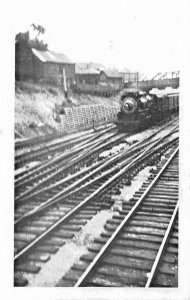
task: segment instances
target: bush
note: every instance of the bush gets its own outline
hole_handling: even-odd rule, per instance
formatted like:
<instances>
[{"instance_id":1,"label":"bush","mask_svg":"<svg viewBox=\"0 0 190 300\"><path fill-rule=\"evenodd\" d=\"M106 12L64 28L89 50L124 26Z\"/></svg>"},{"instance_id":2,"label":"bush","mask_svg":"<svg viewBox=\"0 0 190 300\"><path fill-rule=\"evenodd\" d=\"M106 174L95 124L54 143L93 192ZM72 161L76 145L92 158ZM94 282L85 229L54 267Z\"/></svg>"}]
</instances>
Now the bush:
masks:
<instances>
[{"instance_id":1,"label":"bush","mask_svg":"<svg viewBox=\"0 0 190 300\"><path fill-rule=\"evenodd\" d=\"M57 96L58 96L58 94L57 90L54 89L50 87L49 89L48 87L48 90L52 95Z\"/></svg>"},{"instance_id":2,"label":"bush","mask_svg":"<svg viewBox=\"0 0 190 300\"><path fill-rule=\"evenodd\" d=\"M29 128L33 129L37 127L37 125L33 122L32 121L29 125Z\"/></svg>"}]
</instances>

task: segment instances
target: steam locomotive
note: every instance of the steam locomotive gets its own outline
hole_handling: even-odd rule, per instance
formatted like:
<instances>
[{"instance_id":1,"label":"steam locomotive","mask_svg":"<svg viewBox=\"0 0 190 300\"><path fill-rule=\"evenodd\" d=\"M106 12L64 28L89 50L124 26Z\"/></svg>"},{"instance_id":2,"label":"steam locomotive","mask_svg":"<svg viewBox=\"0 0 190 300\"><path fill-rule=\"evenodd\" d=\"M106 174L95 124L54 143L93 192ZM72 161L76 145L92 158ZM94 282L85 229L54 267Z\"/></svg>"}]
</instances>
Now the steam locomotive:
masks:
<instances>
[{"instance_id":1,"label":"steam locomotive","mask_svg":"<svg viewBox=\"0 0 190 300\"><path fill-rule=\"evenodd\" d=\"M179 107L179 93L177 92L172 93L163 95L161 94L153 94L145 92L137 91L124 90L121 95L120 100L120 110L117 116L117 124L120 130L125 131L137 131L148 127L153 124L166 118L173 113L178 111Z\"/></svg>"}]
</instances>

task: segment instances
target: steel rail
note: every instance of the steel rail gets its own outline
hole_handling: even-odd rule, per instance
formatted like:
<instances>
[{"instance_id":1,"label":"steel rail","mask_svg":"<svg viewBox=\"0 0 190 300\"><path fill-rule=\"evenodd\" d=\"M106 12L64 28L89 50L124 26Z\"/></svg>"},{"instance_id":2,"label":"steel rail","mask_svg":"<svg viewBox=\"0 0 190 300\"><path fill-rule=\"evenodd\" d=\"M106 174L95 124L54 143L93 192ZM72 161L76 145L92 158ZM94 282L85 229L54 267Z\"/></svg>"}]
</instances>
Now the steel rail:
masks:
<instances>
[{"instance_id":1,"label":"steel rail","mask_svg":"<svg viewBox=\"0 0 190 300\"><path fill-rule=\"evenodd\" d=\"M34 191L39 187L45 182L51 178L52 178L57 175L55 174L52 174L52 177L51 176L46 179L46 180L42 181L38 184L32 187L23 193L16 197L15 201L19 200L26 199L26 196L29 195L29 197L35 194L34 192L32 195L30 195L32 191ZM149 140L157 134L167 126L165 124L163 127L149 136L147 137L142 141L140 141L133 146L126 150L131 150L139 145L140 145L144 143L148 140ZM172 134L172 132L176 130L177 126L175 126L169 133L164 136L166 137L161 138L160 141L171 134ZM124 149L123 154L124 155L126 155ZM69 162L69 165L67 167L71 164ZM25 183L26 184L28 181L25 182ZM59 169L58 173L60 171ZM41 190L43 190L42 188ZM168 124L167 125L168 127ZM71 163L72 165L72 162ZM18 188L18 185L17 186Z\"/></svg>"},{"instance_id":2,"label":"steel rail","mask_svg":"<svg viewBox=\"0 0 190 300\"><path fill-rule=\"evenodd\" d=\"M177 203L171 219L167 229L165 233L165 235L161 244L158 252L153 265L147 281L145 286L146 288L150 287L152 283L154 278L160 261L164 251L166 245L169 238L175 221L177 214L179 206L179 199Z\"/></svg>"},{"instance_id":3,"label":"steel rail","mask_svg":"<svg viewBox=\"0 0 190 300\"><path fill-rule=\"evenodd\" d=\"M32 138L25 138L25 140L20 141L20 140L15 142L15 150L19 149L24 147L25 148L31 145L32 144L39 145L37 144L42 144L42 143L50 141L57 138L57 137L59 138L67 136L64 134L60 134L56 135L56 137L55 138L55 134L50 134L45 136L40 136Z\"/></svg>"},{"instance_id":4,"label":"steel rail","mask_svg":"<svg viewBox=\"0 0 190 300\"><path fill-rule=\"evenodd\" d=\"M26 152L21 154L17 154L15 157L15 165L19 165L24 163L27 162L33 161L35 159L42 160L43 157L47 157L48 155L63 151L66 151L73 148L76 144L79 146L85 145L87 143L92 139L92 136L88 137L84 136L83 138L80 138L69 141L62 141L56 144L45 145L45 146L38 149L33 150L29 152ZM93 140L97 138L93 136Z\"/></svg>"},{"instance_id":5,"label":"steel rail","mask_svg":"<svg viewBox=\"0 0 190 300\"><path fill-rule=\"evenodd\" d=\"M142 153L126 166L123 168L104 183L96 190L91 194L87 197L75 207L67 213L60 219L51 226L44 232L38 236L35 240L31 242L14 257L14 261L18 260L22 255L24 255L40 241L45 237L59 225L70 217L77 211L86 204L95 196L106 187L110 185L110 184L124 173L128 168L134 164L134 161L138 162L141 157L148 151L146 150Z\"/></svg>"},{"instance_id":6,"label":"steel rail","mask_svg":"<svg viewBox=\"0 0 190 300\"><path fill-rule=\"evenodd\" d=\"M64 178L50 186L51 187L45 187L27 196L29 197L25 198L24 199L25 194L26 193L22 194L22 198L20 195L20 200L17 196L15 200L16 201L24 201L29 199L32 197L44 192L51 190L51 189L56 187L63 183L67 183L71 180L78 177L79 176L81 176L81 174L94 169L96 169L92 172L95 173L99 171L103 168L112 163L118 159L122 158L122 157L127 155L128 156L133 154L133 152L138 150L142 147L145 147L148 143L150 144L151 142L147 142L145 141L149 139L148 137L146 140L140 141L134 145L129 148L125 150L125 149L120 153L115 155L110 158L109 157L103 161L101 160L102 161L98 162L96 166L90 166L86 169L81 172L77 173L75 173L70 177L67 179L68 178ZM78 184L88 177L85 175L86 176L81 179L79 179ZM28 192L27 194L32 191L32 187ZM61 191L59 195L60 195L65 191Z\"/></svg>"},{"instance_id":7,"label":"steel rail","mask_svg":"<svg viewBox=\"0 0 190 300\"><path fill-rule=\"evenodd\" d=\"M67 197L72 195L89 186L103 178L122 168L123 166L128 168L125 171L131 167L133 167L133 164L137 163L141 157L142 156L144 160L145 159L149 156L158 151L160 149L153 149L151 153L150 152L150 146L147 150L143 151L144 157L141 155L139 155L137 159L138 152L134 154L134 155L123 162L118 164L92 180L84 185L77 188L77 184L81 183L98 172L104 167L107 167L111 162L109 161L104 164L104 166L101 166L96 169L89 174L82 178L77 182L75 182L70 186L55 195L31 210L23 215L23 216L16 220L14 224L16 225L21 222L22 222L27 218L35 215L48 208L58 202L62 201ZM113 157L115 158L112 158L112 163L117 158ZM165 146L166 144L165 144L161 146L161 148ZM75 190L71 190L75 187L76 187ZM172 142L168 142L170 143L166 143L169 144Z\"/></svg>"},{"instance_id":8,"label":"steel rail","mask_svg":"<svg viewBox=\"0 0 190 300\"><path fill-rule=\"evenodd\" d=\"M31 168L32 170L30 171L29 169L29 172L23 176L21 177L23 178L17 178L19 179L15 180L15 182L17 185L19 181L23 181L23 179L25 179L30 176L34 173L38 171L39 169L39 171L43 168L47 166L53 162L53 160L56 160L56 158L54 158L50 161L46 161L38 166ZM168 126L169 126L173 123L175 122L173 121L170 122L164 125L159 129L154 132L150 137L152 136L152 137L154 136ZM126 132L125 135L127 134ZM145 139L146 141L146 138Z\"/></svg>"},{"instance_id":9,"label":"steel rail","mask_svg":"<svg viewBox=\"0 0 190 300\"><path fill-rule=\"evenodd\" d=\"M82 138L91 134L96 134L93 129L89 129L88 132L83 131L82 130L83 134L79 136L69 137L69 135L65 133L61 133L48 135L27 139L26 139L23 141L16 141L15 144L15 151L19 151L19 149L30 147L34 145L34 147L42 146L44 144L48 144L55 141L55 142L54 145L59 143L60 142L56 142L56 140L63 139L63 141L61 141L61 143L69 141L70 142L74 141L75 139ZM99 130L98 133L109 131L115 128L116 130L116 126L112 125L111 124L108 128L104 128ZM64 138L67 138L65 141ZM75 131L74 135L76 133ZM22 145L25 144L27 145Z\"/></svg>"},{"instance_id":10,"label":"steel rail","mask_svg":"<svg viewBox=\"0 0 190 300\"><path fill-rule=\"evenodd\" d=\"M25 191L17 196L16 195L15 201L21 201L23 200L32 193L33 193L42 186L59 175L60 175L65 171L69 170L69 168L73 168L71 167L78 163L79 163L84 159L88 158L92 153L94 153L106 145L101 145L97 148L93 148L93 146L90 148L81 152L78 157L74 157L72 160L64 162L61 163L61 166L59 166L59 170L54 172L52 172L58 168L56 165L53 169L49 170L47 170L42 174L37 175L35 178L29 179L20 183L15 186L17 189L24 185L26 185L28 184L35 179L46 175L46 177L42 180L35 184ZM47 175L50 171L51 173L47 178ZM67 164L65 167L65 163L67 162ZM113 142L108 142L111 143Z\"/></svg>"},{"instance_id":11,"label":"steel rail","mask_svg":"<svg viewBox=\"0 0 190 300\"><path fill-rule=\"evenodd\" d=\"M93 180L87 183L87 184L73 190L72 189L92 176L96 173L100 171L105 167L106 168L110 164L114 162L114 160L118 157L113 157L108 161L103 164L105 165L101 165L96 169L91 172L91 173L86 175L78 181L74 183L62 191L58 193L43 203L28 212L19 219L15 221L14 225L16 225L28 217L30 217L35 214L58 202L63 200L64 198L72 195L89 185L91 185L102 178L103 178L117 170L120 166L121 165L117 166L117 165L106 171L98 177L94 178ZM128 162L134 161L135 157L139 154L136 154L132 157L128 158Z\"/></svg>"},{"instance_id":12,"label":"steel rail","mask_svg":"<svg viewBox=\"0 0 190 300\"><path fill-rule=\"evenodd\" d=\"M81 151L79 155L79 157L75 157L71 159L70 164L76 163L80 161L84 158L98 150L110 144L111 143L116 142L121 139L125 137L127 135L126 133L116 138L117 139L112 141L108 141L106 140L113 139L113 137L108 137L102 141L99 141L90 146L88 149L83 148L85 147L80 146L80 148L72 149L72 153L69 151L51 159L51 161L47 161L41 165L36 169L15 181L16 188L17 187L19 187L31 181L29 177L39 171L52 165L66 157L73 155L73 153ZM65 164L62 161L59 167L59 168L63 168L62 169L58 171L63 171L63 170L68 168L68 166L64 167L61 166ZM54 166L51 170L52 171L58 167ZM37 178L42 175L38 175L34 178ZM104 142L107 141L104 145L101 144ZM48 171L47 169L44 173L45 173L49 172ZM53 173L52 176L54 175Z\"/></svg>"},{"instance_id":13,"label":"steel rail","mask_svg":"<svg viewBox=\"0 0 190 300\"><path fill-rule=\"evenodd\" d=\"M177 147L177 148L167 161L160 171L139 199L127 215L114 232L112 236L110 237L106 243L99 252L79 279L74 286L75 287L83 286L82 285L86 279L92 271L92 269L96 266L100 259L103 255L108 249L110 245L118 234L119 234L122 229L131 218L138 208L141 203L158 180L159 179L166 168L170 163L171 161L176 155L178 153L179 147Z\"/></svg>"},{"instance_id":14,"label":"steel rail","mask_svg":"<svg viewBox=\"0 0 190 300\"><path fill-rule=\"evenodd\" d=\"M63 200L63 198L67 197L77 192L100 179L114 172L119 168L119 169L132 161L137 162L133 160L140 154L138 153L132 153L137 151L142 147L146 146L147 144L148 143L149 145L153 142L148 142L144 144L142 145L138 145L138 147L132 147L132 149L128 149L128 151L126 151L127 161L126 159L122 162L118 162L117 165L104 172L103 174L95 178L86 184L77 188L77 186L92 176L100 171L104 168L106 169L109 165L113 164L116 160L121 160L123 157L123 152L122 155L119 154L111 158L102 165L100 164L99 163L96 169L92 168L92 172L88 174L87 174L76 182L73 183L60 192L48 199L47 200L36 207L32 209L24 215L15 221L15 225L22 221L26 218L33 215L42 210L58 202ZM46 192L52 188L52 187L49 187L41 190L31 195L27 198L25 199L21 199L22 202L27 200L43 192L43 191ZM159 150L155 149L151 154ZM149 152L152 147L151 147L148 148ZM57 186L57 182L53 187ZM61 181L64 183L65 179ZM146 158L148 154L144 157ZM71 189L75 188L75 190Z\"/></svg>"},{"instance_id":15,"label":"steel rail","mask_svg":"<svg viewBox=\"0 0 190 300\"><path fill-rule=\"evenodd\" d=\"M88 141L83 141L77 145L75 145L72 149L72 154L69 150L71 150L71 149L67 149L65 153L61 154L57 155L59 156L53 157L50 161L49 159L37 166L30 168L32 169L27 170L27 174L25 170L24 172L26 173L22 176L18 176L20 177L17 179L15 179L15 183L18 185L21 180L21 182L25 179L29 177L33 174L50 165L62 159L62 158L66 158L70 156L75 152L77 153L80 150L84 150L84 148L85 144L90 143L90 140ZM97 139L99 135L100 136L107 133L112 130L109 129L109 131L106 131L96 134L96 137L92 136L90 139ZM91 141L92 145L96 143L96 141L94 142ZM113 132L113 137L116 133Z\"/></svg>"},{"instance_id":16,"label":"steel rail","mask_svg":"<svg viewBox=\"0 0 190 300\"><path fill-rule=\"evenodd\" d=\"M71 154L71 152L69 150L64 153L58 156L51 158L53 159L47 160L36 167L23 176L15 180L15 186L18 187L22 185L24 183L30 180L31 179L27 179L30 177L34 174L41 171L42 170L49 167L50 166L59 162L60 160L65 159L65 160L74 154L76 154L80 151L84 149L83 147L78 147L80 148L73 149ZM53 169L57 167L55 166L50 170L55 170Z\"/></svg>"},{"instance_id":17,"label":"steel rail","mask_svg":"<svg viewBox=\"0 0 190 300\"><path fill-rule=\"evenodd\" d=\"M85 136L79 137L69 141L63 141L59 142L56 144L51 144L47 146L36 150L18 155L15 156L15 164L22 163L23 160L27 160L27 156L28 156L28 160L30 160L38 156L38 152L42 152L42 154L39 154L39 156L43 156L43 155L47 154L48 150L51 152L55 152L55 151L60 149L60 150L66 146L72 145L70 148L74 145L72 144L76 144L78 143L77 147L82 146L83 146L86 144L91 143L98 138L107 133L109 132L107 131L103 131L105 132L96 133L92 136L89 137ZM117 134L117 130L116 132L113 132L112 135L113 135ZM53 148L54 149L49 149L49 148Z\"/></svg>"}]
</instances>

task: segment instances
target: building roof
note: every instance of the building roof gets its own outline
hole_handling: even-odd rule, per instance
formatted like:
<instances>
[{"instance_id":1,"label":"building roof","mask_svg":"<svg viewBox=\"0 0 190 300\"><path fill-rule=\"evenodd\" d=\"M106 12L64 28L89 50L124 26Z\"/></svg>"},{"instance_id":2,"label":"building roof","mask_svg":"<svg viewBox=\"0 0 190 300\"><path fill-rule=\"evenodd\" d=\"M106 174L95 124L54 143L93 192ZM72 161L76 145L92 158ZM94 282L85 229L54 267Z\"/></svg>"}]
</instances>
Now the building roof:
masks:
<instances>
[{"instance_id":1,"label":"building roof","mask_svg":"<svg viewBox=\"0 0 190 300\"><path fill-rule=\"evenodd\" d=\"M89 69L81 69L77 67L75 67L75 73L78 74L97 74L97 75L101 72L97 70L95 69L91 69L93 68Z\"/></svg>"},{"instance_id":2,"label":"building roof","mask_svg":"<svg viewBox=\"0 0 190 300\"><path fill-rule=\"evenodd\" d=\"M77 74L99 74L101 70L103 70L105 68L102 64L98 63L88 62L90 63L76 63L75 68L76 75Z\"/></svg>"},{"instance_id":3,"label":"building roof","mask_svg":"<svg viewBox=\"0 0 190 300\"><path fill-rule=\"evenodd\" d=\"M73 62L65 55L61 53L56 53L52 51L43 51L32 48L32 51L33 53L40 61L45 62L59 63L68 64L73 64Z\"/></svg>"},{"instance_id":4,"label":"building roof","mask_svg":"<svg viewBox=\"0 0 190 300\"><path fill-rule=\"evenodd\" d=\"M90 63L77 63L76 66L80 69L95 69L100 71L101 70L105 69L105 67L100 63L88 62Z\"/></svg>"},{"instance_id":5,"label":"building roof","mask_svg":"<svg viewBox=\"0 0 190 300\"><path fill-rule=\"evenodd\" d=\"M112 78L123 78L122 73L121 75L118 71L114 70L102 70L104 71L101 71L105 73L107 77Z\"/></svg>"}]
</instances>

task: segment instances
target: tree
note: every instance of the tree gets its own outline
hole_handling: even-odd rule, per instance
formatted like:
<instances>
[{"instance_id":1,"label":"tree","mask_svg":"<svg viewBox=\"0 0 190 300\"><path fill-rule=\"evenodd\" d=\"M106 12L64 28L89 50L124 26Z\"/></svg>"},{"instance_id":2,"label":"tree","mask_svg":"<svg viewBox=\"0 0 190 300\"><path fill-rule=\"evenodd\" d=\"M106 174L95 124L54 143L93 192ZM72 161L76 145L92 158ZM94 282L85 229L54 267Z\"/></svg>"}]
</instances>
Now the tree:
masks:
<instances>
[{"instance_id":1,"label":"tree","mask_svg":"<svg viewBox=\"0 0 190 300\"><path fill-rule=\"evenodd\" d=\"M42 34L42 36L45 32L45 30L43 26L39 25L36 26L34 23L30 26L33 27L33 30L38 32L35 38L30 40L29 31L23 32L18 33L15 38L17 42L21 42L26 44L27 45L31 48L34 48L40 50L48 50L48 44L44 42L45 41L39 39L39 35Z\"/></svg>"},{"instance_id":2,"label":"tree","mask_svg":"<svg viewBox=\"0 0 190 300\"><path fill-rule=\"evenodd\" d=\"M44 34L45 32L45 30L43 26L39 25L36 26L34 23L29 26L33 27L33 30L36 31L37 31L37 39L40 34Z\"/></svg>"},{"instance_id":3,"label":"tree","mask_svg":"<svg viewBox=\"0 0 190 300\"><path fill-rule=\"evenodd\" d=\"M15 38L16 41L19 42L26 42L24 43L29 44L29 39L30 41L29 35L29 31L27 31L23 33L23 32L18 33Z\"/></svg>"}]
</instances>

